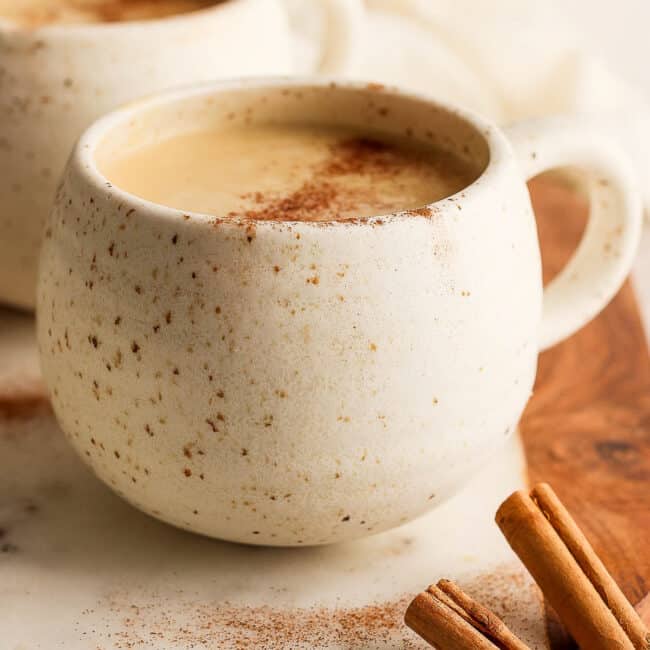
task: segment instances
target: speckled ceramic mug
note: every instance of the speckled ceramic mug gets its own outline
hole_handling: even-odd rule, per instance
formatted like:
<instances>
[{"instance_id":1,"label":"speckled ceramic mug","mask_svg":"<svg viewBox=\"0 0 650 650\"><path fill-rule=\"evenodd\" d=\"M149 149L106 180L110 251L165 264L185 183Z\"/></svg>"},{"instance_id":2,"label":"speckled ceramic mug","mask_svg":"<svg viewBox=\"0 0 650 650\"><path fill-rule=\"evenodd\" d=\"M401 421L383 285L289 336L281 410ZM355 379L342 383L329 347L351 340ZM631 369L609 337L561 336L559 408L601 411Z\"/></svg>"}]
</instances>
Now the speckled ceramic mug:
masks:
<instances>
[{"instance_id":1,"label":"speckled ceramic mug","mask_svg":"<svg viewBox=\"0 0 650 650\"><path fill-rule=\"evenodd\" d=\"M159 19L113 23L62 24L26 29L0 18L0 262L0 301L27 308L34 307L38 252L44 223L53 199L57 183L76 139L93 121L124 102L178 85L246 75L292 74L296 65L291 49L292 37L286 8L280 0L228 0L212 8ZM363 13L361 0L320 0L331 26L325 39L322 70L340 72L353 66L359 47Z\"/></svg>"},{"instance_id":2,"label":"speckled ceramic mug","mask_svg":"<svg viewBox=\"0 0 650 650\"><path fill-rule=\"evenodd\" d=\"M458 489L513 431L532 390L538 352L584 325L612 297L630 268L640 229L641 207L624 160L608 140L561 119L513 127L509 137L484 119L425 97L367 85L305 80L272 80L229 83L179 90L132 105L102 119L83 135L68 165L47 228L40 269L38 331L43 370L61 426L74 447L102 480L140 509L177 526L222 539L273 545L321 544L360 537L399 525L427 511ZM480 177L458 194L417 210L348 222L279 222L224 219L167 208L126 193L101 174L95 161L165 136L218 125L230 115L235 123L328 123L370 128L432 142L480 165ZM584 240L562 274L543 292L537 234L525 179L558 165L579 165L592 198L591 217Z\"/></svg>"}]
</instances>

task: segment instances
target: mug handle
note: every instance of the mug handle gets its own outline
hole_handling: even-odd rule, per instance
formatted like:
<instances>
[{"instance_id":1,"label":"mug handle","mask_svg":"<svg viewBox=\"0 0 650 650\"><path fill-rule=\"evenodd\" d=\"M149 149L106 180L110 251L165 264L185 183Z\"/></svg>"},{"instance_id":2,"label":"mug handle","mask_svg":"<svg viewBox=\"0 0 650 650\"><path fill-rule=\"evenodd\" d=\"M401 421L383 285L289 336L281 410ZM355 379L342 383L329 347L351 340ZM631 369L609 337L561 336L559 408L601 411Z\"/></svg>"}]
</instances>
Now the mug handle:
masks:
<instances>
[{"instance_id":1,"label":"mug handle","mask_svg":"<svg viewBox=\"0 0 650 650\"><path fill-rule=\"evenodd\" d=\"M539 345L541 350L547 349L571 335L595 317L615 295L631 269L639 242L642 223L642 207L641 198L630 164L616 143L608 138L597 125L589 123L588 118L552 117L518 123L507 128L506 133L514 149L527 181L539 174L554 168L571 166L579 169L590 200L589 219L580 243L563 269L545 288Z\"/></svg>"},{"instance_id":2,"label":"mug handle","mask_svg":"<svg viewBox=\"0 0 650 650\"><path fill-rule=\"evenodd\" d=\"M340 74L352 70L358 60L358 56L362 49L365 20L365 12L363 0L318 0L323 10L326 20L325 34L318 72L329 75Z\"/></svg>"}]
</instances>

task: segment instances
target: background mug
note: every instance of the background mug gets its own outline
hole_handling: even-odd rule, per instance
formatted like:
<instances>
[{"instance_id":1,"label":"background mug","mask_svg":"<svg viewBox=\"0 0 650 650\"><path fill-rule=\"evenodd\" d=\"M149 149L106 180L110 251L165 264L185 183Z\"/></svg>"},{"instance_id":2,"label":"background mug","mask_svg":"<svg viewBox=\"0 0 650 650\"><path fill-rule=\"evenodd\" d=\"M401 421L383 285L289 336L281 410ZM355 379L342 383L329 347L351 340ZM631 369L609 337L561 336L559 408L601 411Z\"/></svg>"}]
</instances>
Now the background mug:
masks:
<instances>
[{"instance_id":1,"label":"background mug","mask_svg":"<svg viewBox=\"0 0 650 650\"><path fill-rule=\"evenodd\" d=\"M146 99L103 118L84 134L70 160L48 224L40 269L37 328L43 370L57 417L67 437L99 477L138 508L177 526L222 539L261 544L294 545L330 543L375 533L415 518L453 494L513 432L534 383L538 352L583 326L613 296L631 266L641 226L641 204L625 160L606 137L561 118L520 125L506 133L478 116L419 95L369 85L307 80L252 80L188 88ZM410 136L452 151L481 170L477 180L458 193L421 209L347 222L283 222L227 219L176 210L130 195L104 177L97 163L159 138L226 123L264 122L335 124ZM590 220L582 242L564 271L543 291L536 225L525 181L542 170L563 165L578 166L591 199Z\"/></svg>"},{"instance_id":2,"label":"background mug","mask_svg":"<svg viewBox=\"0 0 650 650\"><path fill-rule=\"evenodd\" d=\"M290 74L294 69L290 27L286 8L280 0L227 0L211 8L164 18L130 22L50 25L39 28L23 28L0 17L0 232L0 301L27 308L34 306L38 254L43 225L66 160L76 139L91 122L124 102L177 85L228 77L267 74ZM325 38L321 69L326 72L342 72L353 66L359 51L363 25L362 0L320 0L329 24Z\"/></svg>"}]
</instances>

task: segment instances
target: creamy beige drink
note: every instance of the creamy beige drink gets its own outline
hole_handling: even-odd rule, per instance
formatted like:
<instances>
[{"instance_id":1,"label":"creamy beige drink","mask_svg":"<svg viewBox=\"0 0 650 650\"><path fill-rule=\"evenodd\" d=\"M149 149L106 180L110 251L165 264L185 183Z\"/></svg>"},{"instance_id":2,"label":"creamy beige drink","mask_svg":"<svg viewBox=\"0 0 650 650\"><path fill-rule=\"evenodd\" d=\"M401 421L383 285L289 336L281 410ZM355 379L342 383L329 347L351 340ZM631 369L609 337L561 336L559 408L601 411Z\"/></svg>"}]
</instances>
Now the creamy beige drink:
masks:
<instances>
[{"instance_id":1,"label":"creamy beige drink","mask_svg":"<svg viewBox=\"0 0 650 650\"><path fill-rule=\"evenodd\" d=\"M131 193L156 203L184 210L210 214L222 217L242 217L254 219L324 221L365 217L418 208L455 193L469 184L476 175L472 168L453 155L432 147L414 143L407 138L389 140L342 127L263 125L183 134L137 150L117 159L98 161L102 171L112 183Z\"/></svg>"},{"instance_id":2,"label":"creamy beige drink","mask_svg":"<svg viewBox=\"0 0 650 650\"><path fill-rule=\"evenodd\" d=\"M159 18L198 10L218 4L218 0L0 0L0 18L4 18L26 27L36 27L51 24L64 24L114 22Z\"/></svg>"}]
</instances>

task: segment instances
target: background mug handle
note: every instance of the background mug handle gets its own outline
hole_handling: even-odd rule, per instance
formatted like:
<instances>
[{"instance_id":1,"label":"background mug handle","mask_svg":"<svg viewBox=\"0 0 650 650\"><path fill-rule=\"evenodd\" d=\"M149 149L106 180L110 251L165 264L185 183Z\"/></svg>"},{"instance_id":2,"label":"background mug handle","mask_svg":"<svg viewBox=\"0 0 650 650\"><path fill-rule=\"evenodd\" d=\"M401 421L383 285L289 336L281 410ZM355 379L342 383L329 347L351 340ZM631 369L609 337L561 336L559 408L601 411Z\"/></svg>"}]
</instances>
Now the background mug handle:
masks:
<instances>
[{"instance_id":1,"label":"background mug handle","mask_svg":"<svg viewBox=\"0 0 650 650\"><path fill-rule=\"evenodd\" d=\"M322 74L331 75L340 74L352 71L359 60L363 47L365 28L365 9L363 0L318 0L312 4L320 6L324 20L323 36L320 49L320 57L315 71Z\"/></svg>"},{"instance_id":2,"label":"background mug handle","mask_svg":"<svg viewBox=\"0 0 650 650\"><path fill-rule=\"evenodd\" d=\"M561 167L578 168L590 201L589 218L581 241L567 264L545 289L539 345L541 350L548 348L569 336L586 324L600 312L615 295L631 268L639 242L642 224L642 202L630 164L616 143L594 125L577 117L555 117L521 122L505 129L506 133L514 149L527 181L542 172Z\"/></svg>"}]
</instances>

